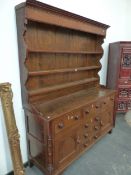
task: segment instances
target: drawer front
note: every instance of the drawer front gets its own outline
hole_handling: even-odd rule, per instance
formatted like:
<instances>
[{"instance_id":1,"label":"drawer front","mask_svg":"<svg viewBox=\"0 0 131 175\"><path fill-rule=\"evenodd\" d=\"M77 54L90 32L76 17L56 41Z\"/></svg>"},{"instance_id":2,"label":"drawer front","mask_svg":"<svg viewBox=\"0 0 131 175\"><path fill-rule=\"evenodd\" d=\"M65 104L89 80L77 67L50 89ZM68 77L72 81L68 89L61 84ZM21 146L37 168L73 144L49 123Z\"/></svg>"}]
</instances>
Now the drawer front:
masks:
<instances>
[{"instance_id":1,"label":"drawer front","mask_svg":"<svg viewBox=\"0 0 131 175\"><path fill-rule=\"evenodd\" d=\"M101 112L106 111L113 111L114 107L114 99L115 101L114 93L113 95L106 97L101 101L102 106L101 111Z\"/></svg>"},{"instance_id":2,"label":"drawer front","mask_svg":"<svg viewBox=\"0 0 131 175\"><path fill-rule=\"evenodd\" d=\"M84 149L88 148L88 146L92 143L93 139L92 141L93 133L92 127L94 112L94 104L92 104L85 106L83 109L83 126L82 124L83 128L82 126L83 130L83 137L82 135L83 140L82 149Z\"/></svg>"},{"instance_id":3,"label":"drawer front","mask_svg":"<svg viewBox=\"0 0 131 175\"><path fill-rule=\"evenodd\" d=\"M113 110L109 110L111 111L106 111L101 114L101 121L100 125L101 129L102 132L106 132L106 131L109 127L113 126Z\"/></svg>"},{"instance_id":4,"label":"drawer front","mask_svg":"<svg viewBox=\"0 0 131 175\"><path fill-rule=\"evenodd\" d=\"M83 108L83 112L84 116L90 116L88 115L95 116L100 113L104 111L106 111L113 110L114 106L114 101L115 97L114 99L114 93L113 95L105 97L105 98L98 100L90 105L88 105Z\"/></svg>"},{"instance_id":5,"label":"drawer front","mask_svg":"<svg viewBox=\"0 0 131 175\"><path fill-rule=\"evenodd\" d=\"M77 110L75 110L60 117L54 120L53 123L54 133L57 134L72 126L78 125L79 124L84 123L84 127L85 129L90 131L91 129L91 124L93 121L94 119L97 123L97 120L99 120L99 117L96 116L100 116L99 114L103 113L105 111L113 111L114 103L114 95L110 95L112 96L108 96L102 99L98 100L91 104L84 106L84 107ZM95 120L94 118L92 117L95 117Z\"/></svg>"},{"instance_id":6,"label":"drawer front","mask_svg":"<svg viewBox=\"0 0 131 175\"><path fill-rule=\"evenodd\" d=\"M109 96L108 96L87 106L83 107L83 116L84 120L83 127L83 134L85 134L87 139L88 144L89 144L98 139L101 135L104 132L113 126L113 120L114 102L114 94Z\"/></svg>"},{"instance_id":7,"label":"drawer front","mask_svg":"<svg viewBox=\"0 0 131 175\"><path fill-rule=\"evenodd\" d=\"M102 108L102 102L105 102L100 100L99 101L95 101L95 102L89 105L87 105L84 107L83 108L83 115L88 118L88 116L94 116L101 112Z\"/></svg>"},{"instance_id":8,"label":"drawer front","mask_svg":"<svg viewBox=\"0 0 131 175\"><path fill-rule=\"evenodd\" d=\"M68 129L67 128L81 123L82 121L82 116L80 108L79 110L76 110L66 114L62 116L55 120L53 124L55 133L56 134L64 130L64 129Z\"/></svg>"}]
</instances>

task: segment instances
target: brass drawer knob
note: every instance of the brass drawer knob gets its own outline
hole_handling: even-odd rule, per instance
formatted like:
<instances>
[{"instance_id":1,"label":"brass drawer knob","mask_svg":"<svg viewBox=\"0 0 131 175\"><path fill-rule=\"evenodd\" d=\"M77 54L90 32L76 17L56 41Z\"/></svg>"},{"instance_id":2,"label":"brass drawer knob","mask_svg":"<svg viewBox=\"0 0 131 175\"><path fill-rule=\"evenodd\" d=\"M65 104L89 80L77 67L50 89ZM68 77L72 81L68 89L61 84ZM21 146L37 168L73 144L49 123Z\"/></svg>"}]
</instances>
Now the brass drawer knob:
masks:
<instances>
[{"instance_id":1,"label":"brass drawer knob","mask_svg":"<svg viewBox=\"0 0 131 175\"><path fill-rule=\"evenodd\" d=\"M85 110L85 114L89 114L89 110Z\"/></svg>"},{"instance_id":2,"label":"brass drawer knob","mask_svg":"<svg viewBox=\"0 0 131 175\"><path fill-rule=\"evenodd\" d=\"M85 128L89 128L89 124L87 122L85 125Z\"/></svg>"},{"instance_id":3,"label":"brass drawer knob","mask_svg":"<svg viewBox=\"0 0 131 175\"><path fill-rule=\"evenodd\" d=\"M49 151L48 156L52 156L52 153L50 152Z\"/></svg>"},{"instance_id":4,"label":"brass drawer knob","mask_svg":"<svg viewBox=\"0 0 131 175\"><path fill-rule=\"evenodd\" d=\"M94 128L97 132L99 129L99 127L98 126L94 126Z\"/></svg>"},{"instance_id":5,"label":"brass drawer knob","mask_svg":"<svg viewBox=\"0 0 131 175\"><path fill-rule=\"evenodd\" d=\"M81 142L80 138L79 137L78 135L76 142L78 143L76 144L80 144Z\"/></svg>"},{"instance_id":6,"label":"brass drawer knob","mask_svg":"<svg viewBox=\"0 0 131 175\"><path fill-rule=\"evenodd\" d=\"M94 139L97 139L99 137L96 135L95 134Z\"/></svg>"},{"instance_id":7,"label":"brass drawer knob","mask_svg":"<svg viewBox=\"0 0 131 175\"><path fill-rule=\"evenodd\" d=\"M77 120L81 117L78 115L73 118L76 120Z\"/></svg>"},{"instance_id":8,"label":"brass drawer knob","mask_svg":"<svg viewBox=\"0 0 131 175\"><path fill-rule=\"evenodd\" d=\"M101 120L100 125L103 126L104 126L104 124Z\"/></svg>"},{"instance_id":9,"label":"brass drawer knob","mask_svg":"<svg viewBox=\"0 0 131 175\"><path fill-rule=\"evenodd\" d=\"M114 101L114 98L112 97L109 99L112 101Z\"/></svg>"},{"instance_id":10,"label":"brass drawer knob","mask_svg":"<svg viewBox=\"0 0 131 175\"><path fill-rule=\"evenodd\" d=\"M97 121L100 121L100 118L99 117L95 117L96 122Z\"/></svg>"},{"instance_id":11,"label":"brass drawer knob","mask_svg":"<svg viewBox=\"0 0 131 175\"><path fill-rule=\"evenodd\" d=\"M99 105L95 105L95 107L97 110L100 106Z\"/></svg>"},{"instance_id":12,"label":"brass drawer knob","mask_svg":"<svg viewBox=\"0 0 131 175\"><path fill-rule=\"evenodd\" d=\"M89 136L87 132L85 135L84 133L84 137L87 138Z\"/></svg>"},{"instance_id":13,"label":"brass drawer knob","mask_svg":"<svg viewBox=\"0 0 131 175\"><path fill-rule=\"evenodd\" d=\"M62 122L58 124L58 128L62 129L63 127L64 129L64 123Z\"/></svg>"},{"instance_id":14,"label":"brass drawer knob","mask_svg":"<svg viewBox=\"0 0 131 175\"><path fill-rule=\"evenodd\" d=\"M84 147L87 147L88 145L88 143L86 143L85 142Z\"/></svg>"}]
</instances>

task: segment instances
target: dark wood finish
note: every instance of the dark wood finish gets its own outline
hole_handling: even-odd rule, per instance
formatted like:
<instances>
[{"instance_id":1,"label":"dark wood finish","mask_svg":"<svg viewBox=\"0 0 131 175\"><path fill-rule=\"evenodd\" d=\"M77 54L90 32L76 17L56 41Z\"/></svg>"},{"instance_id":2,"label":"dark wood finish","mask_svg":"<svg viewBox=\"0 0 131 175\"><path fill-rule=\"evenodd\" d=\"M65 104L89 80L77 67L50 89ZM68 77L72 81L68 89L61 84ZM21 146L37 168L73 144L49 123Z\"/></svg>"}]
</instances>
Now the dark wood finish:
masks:
<instances>
[{"instance_id":1,"label":"dark wood finish","mask_svg":"<svg viewBox=\"0 0 131 175\"><path fill-rule=\"evenodd\" d=\"M28 153L29 161L37 166L47 175L57 175L63 172L67 166L82 154L107 133L111 131L114 125L113 111L114 105L114 91L100 86L98 73L101 68L100 60L103 53L102 45L108 26L100 23L60 9L46 5L37 1L29 0L24 3L16 7L16 11L18 38L20 70L21 80L22 98L23 106L25 111L28 149Z\"/></svg>"},{"instance_id":2,"label":"dark wood finish","mask_svg":"<svg viewBox=\"0 0 131 175\"><path fill-rule=\"evenodd\" d=\"M34 76L45 75L52 74L63 73L72 72L83 71L88 70L99 69L102 67L100 66L89 66L87 67L83 67L73 68L61 69L49 70L41 71L37 71L29 72L29 76Z\"/></svg>"},{"instance_id":3,"label":"dark wood finish","mask_svg":"<svg viewBox=\"0 0 131 175\"><path fill-rule=\"evenodd\" d=\"M131 42L127 41L122 41L120 42L110 43L109 48L109 59L108 64L107 83L107 87L113 89L117 91L116 100L115 99L116 110L114 111L119 112L125 112L131 109Z\"/></svg>"}]
</instances>

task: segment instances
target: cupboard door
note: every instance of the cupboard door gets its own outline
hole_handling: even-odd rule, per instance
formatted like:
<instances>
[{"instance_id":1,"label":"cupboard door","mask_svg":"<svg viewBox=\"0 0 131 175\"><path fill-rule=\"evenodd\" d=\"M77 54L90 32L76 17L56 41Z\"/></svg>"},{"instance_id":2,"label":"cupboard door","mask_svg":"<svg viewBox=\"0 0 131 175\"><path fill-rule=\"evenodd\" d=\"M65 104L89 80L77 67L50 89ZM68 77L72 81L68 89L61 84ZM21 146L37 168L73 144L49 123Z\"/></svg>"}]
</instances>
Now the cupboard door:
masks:
<instances>
[{"instance_id":1,"label":"cupboard door","mask_svg":"<svg viewBox=\"0 0 131 175\"><path fill-rule=\"evenodd\" d=\"M60 167L65 165L69 163L68 162L74 158L75 158L75 157L78 153L80 149L81 141L82 141L81 138L81 126L77 126L73 128L71 128L67 130L63 133L61 135L57 135L55 139L55 152L54 150L55 164L56 168L60 168Z\"/></svg>"}]
</instances>

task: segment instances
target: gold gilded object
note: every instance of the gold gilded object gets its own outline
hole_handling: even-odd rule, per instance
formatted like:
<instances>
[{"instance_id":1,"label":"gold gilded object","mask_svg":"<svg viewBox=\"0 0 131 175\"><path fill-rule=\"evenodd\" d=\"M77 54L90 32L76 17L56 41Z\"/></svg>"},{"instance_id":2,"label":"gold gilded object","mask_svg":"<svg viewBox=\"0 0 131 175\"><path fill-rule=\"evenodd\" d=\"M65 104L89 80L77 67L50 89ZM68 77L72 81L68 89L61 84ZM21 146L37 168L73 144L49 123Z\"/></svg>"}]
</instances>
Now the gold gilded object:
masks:
<instances>
[{"instance_id":1,"label":"gold gilded object","mask_svg":"<svg viewBox=\"0 0 131 175\"><path fill-rule=\"evenodd\" d=\"M11 88L11 84L9 83L3 83L1 84L0 85L0 92L1 102L3 110L3 111L5 122L8 138L10 148L11 156L13 164L14 171L14 175L25 175L24 168L22 161L21 151L20 149L20 145L19 136L20 138L16 124L14 112L12 98L13 98L13 94Z\"/></svg>"}]
</instances>

